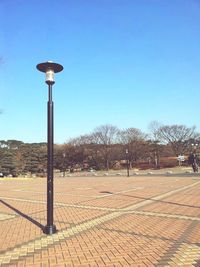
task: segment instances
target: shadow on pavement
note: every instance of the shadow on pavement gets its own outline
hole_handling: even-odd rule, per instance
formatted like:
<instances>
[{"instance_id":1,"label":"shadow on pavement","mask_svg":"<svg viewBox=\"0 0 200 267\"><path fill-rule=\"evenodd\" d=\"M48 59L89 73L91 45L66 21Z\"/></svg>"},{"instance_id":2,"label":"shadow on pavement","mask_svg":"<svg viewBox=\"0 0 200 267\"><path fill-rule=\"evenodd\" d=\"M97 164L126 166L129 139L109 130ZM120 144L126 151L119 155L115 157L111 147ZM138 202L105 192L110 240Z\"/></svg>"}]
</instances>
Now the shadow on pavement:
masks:
<instances>
[{"instance_id":1,"label":"shadow on pavement","mask_svg":"<svg viewBox=\"0 0 200 267\"><path fill-rule=\"evenodd\" d=\"M32 218L25 214L20 211L9 204L2 200L0 200L0 203L4 204L6 206L15 212L19 215L28 220L32 223L36 225L38 227L43 230L44 228L44 226Z\"/></svg>"},{"instance_id":2,"label":"shadow on pavement","mask_svg":"<svg viewBox=\"0 0 200 267\"><path fill-rule=\"evenodd\" d=\"M183 206L192 208L196 208L200 209L200 206L189 205L180 203L173 202L161 200L158 200L153 198L141 197L132 195L128 195L119 193L115 194L114 192L106 191L101 191L98 193L104 193L116 195L128 197L133 198L144 200L150 200L154 202L159 202L161 203L174 205Z\"/></svg>"}]
</instances>

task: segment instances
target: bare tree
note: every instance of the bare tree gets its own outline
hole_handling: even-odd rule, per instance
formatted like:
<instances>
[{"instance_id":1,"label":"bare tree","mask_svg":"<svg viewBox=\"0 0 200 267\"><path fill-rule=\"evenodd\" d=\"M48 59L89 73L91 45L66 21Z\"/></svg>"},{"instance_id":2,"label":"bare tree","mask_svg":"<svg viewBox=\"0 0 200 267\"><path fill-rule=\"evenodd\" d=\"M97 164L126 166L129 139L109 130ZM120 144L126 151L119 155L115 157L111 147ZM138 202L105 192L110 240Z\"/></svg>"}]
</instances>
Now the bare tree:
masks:
<instances>
[{"instance_id":1,"label":"bare tree","mask_svg":"<svg viewBox=\"0 0 200 267\"><path fill-rule=\"evenodd\" d=\"M117 142L117 135L119 131L120 130L116 127L112 125L108 124L97 127L92 134L93 138L93 142L96 144L98 144L99 152L103 156L104 160L104 165L107 170L109 169L110 162L112 150L111 152L111 146Z\"/></svg>"},{"instance_id":2,"label":"bare tree","mask_svg":"<svg viewBox=\"0 0 200 267\"><path fill-rule=\"evenodd\" d=\"M82 135L76 138L74 138L70 139L67 143L74 146L77 146L89 144L93 142L93 138L92 135L86 134L87 135Z\"/></svg>"},{"instance_id":3,"label":"bare tree","mask_svg":"<svg viewBox=\"0 0 200 267\"><path fill-rule=\"evenodd\" d=\"M149 124L148 129L149 127L150 136L151 140L153 140L157 142L159 142L159 136L158 132L159 134L159 129L163 126L160 122L156 121L153 121Z\"/></svg>"},{"instance_id":4,"label":"bare tree","mask_svg":"<svg viewBox=\"0 0 200 267\"><path fill-rule=\"evenodd\" d=\"M144 148L147 135L145 134L140 130L136 128L130 128L123 130L118 133L119 142L122 144L123 144L124 150L127 149L128 151L128 156L130 164L130 167L132 167L133 162L137 162L138 159L142 157L145 153L145 149Z\"/></svg>"},{"instance_id":5,"label":"bare tree","mask_svg":"<svg viewBox=\"0 0 200 267\"><path fill-rule=\"evenodd\" d=\"M199 134L195 131L195 126L191 127L187 127L184 125L164 125L159 128L157 132L160 141L166 144L166 143L170 145L173 151L176 156L183 154L189 150L191 144L191 140L196 140L199 138Z\"/></svg>"},{"instance_id":6,"label":"bare tree","mask_svg":"<svg viewBox=\"0 0 200 267\"><path fill-rule=\"evenodd\" d=\"M149 125L150 137L149 146L150 144L150 154L151 154L150 158L153 158L156 168L159 168L160 164L160 153L162 149L162 145L161 147L160 142L159 137L160 139L159 133L159 129L163 126L160 122L156 121L152 121Z\"/></svg>"},{"instance_id":7,"label":"bare tree","mask_svg":"<svg viewBox=\"0 0 200 267\"><path fill-rule=\"evenodd\" d=\"M131 143L132 142L136 141L140 141L146 139L146 134L143 133L140 129L134 128L129 128L124 130L123 130L118 133L119 140L121 144L127 145Z\"/></svg>"},{"instance_id":8,"label":"bare tree","mask_svg":"<svg viewBox=\"0 0 200 267\"><path fill-rule=\"evenodd\" d=\"M100 168L100 160L98 150L98 146L95 142L95 139L93 134L87 134L85 135L81 135L80 137L74 138L69 140L68 145L70 145L77 149L75 150L78 151L83 155L82 163L80 162L84 169L86 166L98 169Z\"/></svg>"}]
</instances>

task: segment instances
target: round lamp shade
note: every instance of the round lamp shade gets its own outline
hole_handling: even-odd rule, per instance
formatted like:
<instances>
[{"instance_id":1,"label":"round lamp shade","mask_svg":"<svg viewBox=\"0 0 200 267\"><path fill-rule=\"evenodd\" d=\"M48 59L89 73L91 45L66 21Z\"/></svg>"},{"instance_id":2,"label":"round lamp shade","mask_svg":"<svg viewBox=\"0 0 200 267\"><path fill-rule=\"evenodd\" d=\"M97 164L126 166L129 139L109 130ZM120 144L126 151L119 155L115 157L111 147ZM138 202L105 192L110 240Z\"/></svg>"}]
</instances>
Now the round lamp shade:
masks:
<instances>
[{"instance_id":1,"label":"round lamp shade","mask_svg":"<svg viewBox=\"0 0 200 267\"><path fill-rule=\"evenodd\" d=\"M51 61L46 61L48 62L41 63L36 66L39 71L44 72L46 73L48 70L52 70L55 73L61 72L63 70L63 66L57 63L55 63Z\"/></svg>"}]
</instances>

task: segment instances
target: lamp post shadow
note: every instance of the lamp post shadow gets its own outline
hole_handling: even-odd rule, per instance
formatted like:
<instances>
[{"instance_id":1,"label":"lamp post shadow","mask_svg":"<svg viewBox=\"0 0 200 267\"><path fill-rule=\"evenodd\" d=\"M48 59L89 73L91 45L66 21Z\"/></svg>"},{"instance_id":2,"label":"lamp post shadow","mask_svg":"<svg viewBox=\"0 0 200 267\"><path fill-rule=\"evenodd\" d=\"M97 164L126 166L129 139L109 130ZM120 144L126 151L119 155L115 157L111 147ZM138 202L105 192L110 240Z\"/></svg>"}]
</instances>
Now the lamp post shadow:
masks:
<instances>
[{"instance_id":1,"label":"lamp post shadow","mask_svg":"<svg viewBox=\"0 0 200 267\"><path fill-rule=\"evenodd\" d=\"M38 227L43 231L44 230L44 226L37 221L31 217L23 213L14 207L7 203L3 200L0 199L0 203L1 203L12 210L16 213L29 221L34 224Z\"/></svg>"}]
</instances>

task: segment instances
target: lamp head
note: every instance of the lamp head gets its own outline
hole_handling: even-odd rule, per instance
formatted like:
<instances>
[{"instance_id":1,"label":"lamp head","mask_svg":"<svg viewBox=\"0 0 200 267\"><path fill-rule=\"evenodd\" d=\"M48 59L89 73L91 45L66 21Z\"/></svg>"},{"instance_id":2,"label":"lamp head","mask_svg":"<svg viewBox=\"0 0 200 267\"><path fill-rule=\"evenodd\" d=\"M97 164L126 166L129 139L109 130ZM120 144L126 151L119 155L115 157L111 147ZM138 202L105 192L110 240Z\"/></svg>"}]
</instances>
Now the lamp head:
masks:
<instances>
[{"instance_id":1,"label":"lamp head","mask_svg":"<svg viewBox=\"0 0 200 267\"><path fill-rule=\"evenodd\" d=\"M45 73L46 75L46 80L45 80L48 85L53 85L55 82L54 77L54 73L61 72L63 70L63 66L57 63L55 63L51 61L46 61L48 62L41 63L36 66L38 70Z\"/></svg>"}]
</instances>

